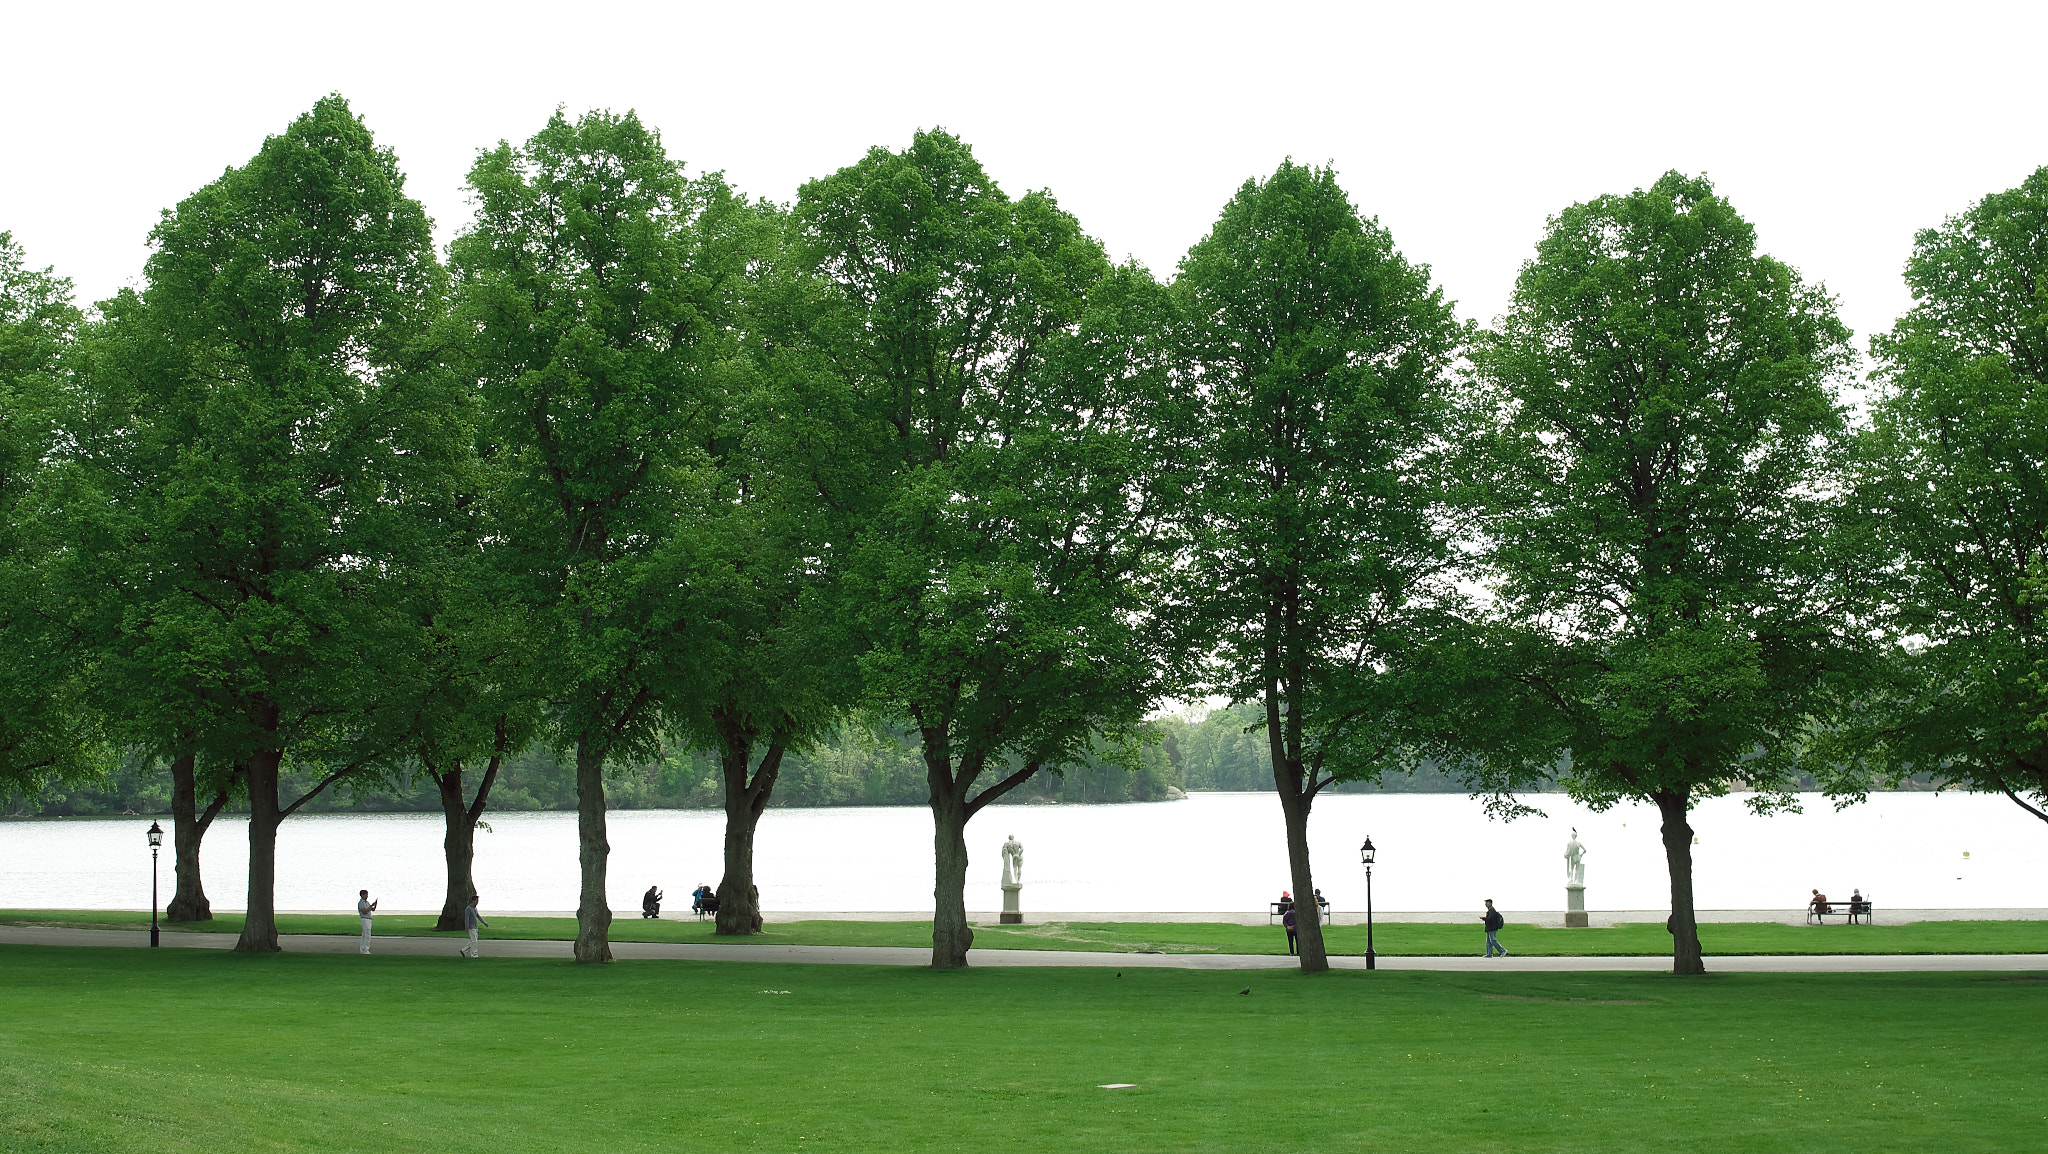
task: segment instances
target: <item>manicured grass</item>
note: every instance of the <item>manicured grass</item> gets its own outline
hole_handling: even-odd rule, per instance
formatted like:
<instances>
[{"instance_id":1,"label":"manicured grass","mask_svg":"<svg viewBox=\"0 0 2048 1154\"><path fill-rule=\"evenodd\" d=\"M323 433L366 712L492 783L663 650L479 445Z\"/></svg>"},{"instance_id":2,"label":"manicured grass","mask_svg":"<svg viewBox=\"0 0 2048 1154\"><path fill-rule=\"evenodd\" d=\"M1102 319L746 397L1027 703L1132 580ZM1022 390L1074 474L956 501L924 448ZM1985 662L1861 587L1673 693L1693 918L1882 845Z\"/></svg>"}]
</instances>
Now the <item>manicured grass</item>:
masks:
<instances>
[{"instance_id":1,"label":"manicured grass","mask_svg":"<svg viewBox=\"0 0 2048 1154\"><path fill-rule=\"evenodd\" d=\"M0 1150L169 1154L227 1149L358 1151L990 1150L1791 1151L2033 1151L2048 1145L2039 1078L2048 1054L2038 1025L2048 978L2006 974L1715 975L1344 972L1323 975L989 968L942 974L911 968L652 962L593 967L539 960L292 954L252 958L214 951L0 947Z\"/></svg>"},{"instance_id":2,"label":"manicured grass","mask_svg":"<svg viewBox=\"0 0 2048 1154\"><path fill-rule=\"evenodd\" d=\"M1952 921L1889 926L1791 926L1757 923L1705 924L1700 929L1708 955L1767 954L2048 953L2048 921ZM1075 923L975 927L975 948L1276 954L1285 952L1284 933L1277 927L1200 923ZM610 936L617 941L856 945L926 947L931 941L928 922L799 921L770 924L763 935L751 938L717 938L710 924L687 916L677 919L615 918ZM1511 952L1533 956L1665 956L1671 939L1660 923L1592 929L1555 929L1510 924L1500 938ZM1380 923L1374 930L1375 951L1388 956L1433 956L1483 953L1483 932L1474 925L1400 922ZM132 927L147 924L148 914L122 911L58 911L0 910L0 923ZM574 939L574 919L494 917L486 936L495 938ZM339 915L285 915L278 918L280 932L354 935L359 929L355 917ZM380 914L375 931L384 936L432 936L433 917ZM1325 927L1326 943L1333 953L1364 954L1364 926ZM211 922L171 928L180 931L240 933L240 914L224 914Z\"/></svg>"}]
</instances>

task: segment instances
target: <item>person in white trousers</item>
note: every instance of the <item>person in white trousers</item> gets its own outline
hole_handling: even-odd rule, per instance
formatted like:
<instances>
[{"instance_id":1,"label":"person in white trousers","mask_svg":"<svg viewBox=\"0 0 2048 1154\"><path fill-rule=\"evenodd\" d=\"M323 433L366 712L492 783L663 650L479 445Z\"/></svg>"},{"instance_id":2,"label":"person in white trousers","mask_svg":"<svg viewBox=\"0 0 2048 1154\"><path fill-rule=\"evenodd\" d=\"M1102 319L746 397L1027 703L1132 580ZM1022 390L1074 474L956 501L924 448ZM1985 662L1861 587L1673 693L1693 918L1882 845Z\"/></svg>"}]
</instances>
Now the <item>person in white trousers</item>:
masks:
<instances>
[{"instance_id":1,"label":"person in white trousers","mask_svg":"<svg viewBox=\"0 0 2048 1154\"><path fill-rule=\"evenodd\" d=\"M367 888L359 891L358 911L360 922L361 935L359 943L359 953L366 955L371 954L372 924L372 917L379 903L370 900Z\"/></svg>"},{"instance_id":2,"label":"person in white trousers","mask_svg":"<svg viewBox=\"0 0 2048 1154\"><path fill-rule=\"evenodd\" d=\"M473 893L470 903L464 910L464 922L468 937L468 944L458 952L461 956L474 960L480 958L480 952L478 940L478 929L480 925L489 926L488 922L480 918L478 908L479 897Z\"/></svg>"}]
</instances>

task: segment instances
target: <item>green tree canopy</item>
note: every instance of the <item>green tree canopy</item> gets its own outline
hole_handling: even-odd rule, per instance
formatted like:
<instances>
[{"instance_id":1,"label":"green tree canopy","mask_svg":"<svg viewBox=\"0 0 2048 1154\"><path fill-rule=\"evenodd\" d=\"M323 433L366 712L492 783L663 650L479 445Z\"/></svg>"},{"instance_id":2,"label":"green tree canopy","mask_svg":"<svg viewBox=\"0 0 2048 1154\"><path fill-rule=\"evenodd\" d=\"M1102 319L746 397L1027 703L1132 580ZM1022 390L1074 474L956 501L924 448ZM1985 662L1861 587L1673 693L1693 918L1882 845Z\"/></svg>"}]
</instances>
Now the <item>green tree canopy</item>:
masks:
<instances>
[{"instance_id":1,"label":"green tree canopy","mask_svg":"<svg viewBox=\"0 0 2048 1154\"><path fill-rule=\"evenodd\" d=\"M1426 269L1402 259L1386 230L1360 217L1330 171L1286 163L1265 181L1248 181L1225 207L1214 229L1184 257L1174 291L1187 320L1183 331L1191 386L1206 403L1206 429L1195 457L1204 462L1192 511L1194 553L1186 574L1193 632L1219 645L1211 689L1238 703L1258 703L1282 811L1294 893L1313 894L1306 827L1314 797L1331 782L1377 776L1409 747L1417 684L1403 668L1441 627L1456 597L1447 531L1444 444L1452 412L1446 384L1461 330ZM1301 967L1308 972L1329 968L1317 919L1301 921Z\"/></svg>"},{"instance_id":2,"label":"green tree canopy","mask_svg":"<svg viewBox=\"0 0 2048 1154\"><path fill-rule=\"evenodd\" d=\"M414 562L463 451L459 404L427 341L444 310L445 284L422 207L406 196L397 162L338 96L329 96L264 145L246 166L231 169L167 213L153 233L145 290L108 304L108 355L94 377L98 417L82 447L102 494L92 562L123 616L113 658L142 725L239 770L251 803L248 915L238 950L277 950L272 902L277 824L312 796L285 802L277 787L285 758L331 766L312 791L389 756L359 727L410 654L390 596L395 576Z\"/></svg>"},{"instance_id":3,"label":"green tree canopy","mask_svg":"<svg viewBox=\"0 0 2048 1154\"><path fill-rule=\"evenodd\" d=\"M834 485L846 464L841 440L849 426L846 391L814 329L829 287L809 272L789 244L791 215L763 204L755 209L765 239L742 294L744 353L722 379L705 451L717 485L712 511L695 525L698 581L716 584L716 605L700 622L693 656L706 690L670 712L671 731L715 757L726 814L723 874L717 887L716 933L751 934L763 925L752 866L755 834L790 753L803 754L834 734L857 692L853 633L837 618L834 595L839 566L833 553L831 509L819 499L821 483Z\"/></svg>"},{"instance_id":4,"label":"green tree canopy","mask_svg":"<svg viewBox=\"0 0 2048 1154\"><path fill-rule=\"evenodd\" d=\"M741 356L740 297L764 234L760 215L714 175L691 181L634 114L590 113L572 123L559 112L522 148L503 144L480 155L468 178L477 206L475 223L453 246L459 310L482 386L487 449L505 459L504 527L543 641L557 741L576 752L581 882L577 960L609 961L604 766L612 756L655 752L667 709L708 692L692 648L725 587L701 531L720 488L709 451L728 378Z\"/></svg>"},{"instance_id":5,"label":"green tree canopy","mask_svg":"<svg viewBox=\"0 0 2048 1154\"><path fill-rule=\"evenodd\" d=\"M1554 218L1516 283L1511 310L1473 352L1493 431L1472 467L1488 488L1486 568L1502 633L1493 657L1526 695L1508 716L1539 744L1571 753L1563 783L1573 797L1600 808L1627 797L1658 805L1671 878L1675 971L1702 972L1692 902L1690 806L1738 785L1758 791L1758 804L1788 803L1795 756L1832 666L1844 652L1845 607L1826 563L1845 422L1834 389L1852 356L1828 295L1755 248L1754 229L1703 179L1669 173L1648 189L1574 205Z\"/></svg>"},{"instance_id":6,"label":"green tree canopy","mask_svg":"<svg viewBox=\"0 0 2048 1154\"><path fill-rule=\"evenodd\" d=\"M964 966L972 937L965 920L966 822L984 806L1038 773L1086 758L1094 738L1137 728L1175 671L1156 617L1159 569L1169 540L1168 470L1180 459L1173 444L1172 397L1158 339L1170 313L1163 292L1141 268L1111 268L1100 247L1044 192L1009 200L956 137L929 130L900 153L876 147L861 162L803 187L796 210L811 265L830 284L831 302L816 328L849 395L848 461L824 496L839 511L844 619L858 633L866 702L880 714L908 719L920 734L935 828L934 967Z\"/></svg>"},{"instance_id":7,"label":"green tree canopy","mask_svg":"<svg viewBox=\"0 0 2048 1154\"><path fill-rule=\"evenodd\" d=\"M2048 657L2048 627L2037 582L2048 546L2048 168L2041 168L2016 189L1992 194L1941 226L1919 232L1905 274L1916 304L1887 333L1872 339L1880 389L1868 428L1858 436L1853 498L1870 559L1896 680L1863 701L1844 727L1872 780L1886 783L1918 772L1971 790L2000 793L2048 821L2048 728L2042 727L2038 675Z\"/></svg>"},{"instance_id":8,"label":"green tree canopy","mask_svg":"<svg viewBox=\"0 0 2048 1154\"><path fill-rule=\"evenodd\" d=\"M94 715L81 699L81 677L88 654L48 572L53 556L64 547L64 534L49 503L50 472L67 403L74 350L84 318L72 302L70 283L49 268L33 269L10 233L0 232L0 651L8 655L0 665L0 790L33 795L47 782L91 776L106 766L105 747L98 735Z\"/></svg>"}]
</instances>

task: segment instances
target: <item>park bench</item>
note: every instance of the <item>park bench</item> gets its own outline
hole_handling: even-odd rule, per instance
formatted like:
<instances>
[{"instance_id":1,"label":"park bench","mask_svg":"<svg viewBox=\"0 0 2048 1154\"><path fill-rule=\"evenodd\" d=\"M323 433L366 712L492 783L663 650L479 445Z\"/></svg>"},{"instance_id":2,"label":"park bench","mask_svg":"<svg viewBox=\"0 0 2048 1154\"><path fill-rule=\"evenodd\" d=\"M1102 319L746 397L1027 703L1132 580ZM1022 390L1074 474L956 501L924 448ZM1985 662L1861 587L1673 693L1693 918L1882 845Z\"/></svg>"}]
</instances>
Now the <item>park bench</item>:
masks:
<instances>
[{"instance_id":1,"label":"park bench","mask_svg":"<svg viewBox=\"0 0 2048 1154\"><path fill-rule=\"evenodd\" d=\"M1806 909L1806 920L1808 924L1824 924L1829 917L1843 917L1847 924L1871 924L1874 907L1867 896L1857 901L1830 901L1816 906L1809 903Z\"/></svg>"},{"instance_id":2,"label":"park bench","mask_svg":"<svg viewBox=\"0 0 2048 1154\"><path fill-rule=\"evenodd\" d=\"M1269 906L1269 925L1278 924L1281 915L1290 907L1278 902L1271 902ZM1332 908L1327 901L1322 901L1319 906L1323 924L1333 924L1333 915ZM1299 908L1298 905L1290 908Z\"/></svg>"}]
</instances>

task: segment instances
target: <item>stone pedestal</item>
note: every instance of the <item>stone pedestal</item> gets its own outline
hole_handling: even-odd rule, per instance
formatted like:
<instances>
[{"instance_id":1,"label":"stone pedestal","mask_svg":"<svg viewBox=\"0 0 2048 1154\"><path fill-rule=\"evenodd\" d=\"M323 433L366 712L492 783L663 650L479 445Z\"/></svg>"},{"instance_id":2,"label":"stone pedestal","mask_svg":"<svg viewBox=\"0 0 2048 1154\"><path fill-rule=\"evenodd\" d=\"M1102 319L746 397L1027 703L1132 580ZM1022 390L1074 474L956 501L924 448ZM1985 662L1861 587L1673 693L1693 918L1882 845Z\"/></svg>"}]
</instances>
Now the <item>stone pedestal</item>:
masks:
<instances>
[{"instance_id":1,"label":"stone pedestal","mask_svg":"<svg viewBox=\"0 0 2048 1154\"><path fill-rule=\"evenodd\" d=\"M1017 925L1023 922L1020 906L1021 883L1005 883L1002 887L1004 896L1003 901L1003 909L1000 914L999 924L1008 925Z\"/></svg>"},{"instance_id":2,"label":"stone pedestal","mask_svg":"<svg viewBox=\"0 0 2048 1154\"><path fill-rule=\"evenodd\" d=\"M1565 926L1583 928L1590 926L1584 902L1584 885L1567 885L1567 908L1565 916Z\"/></svg>"}]
</instances>

